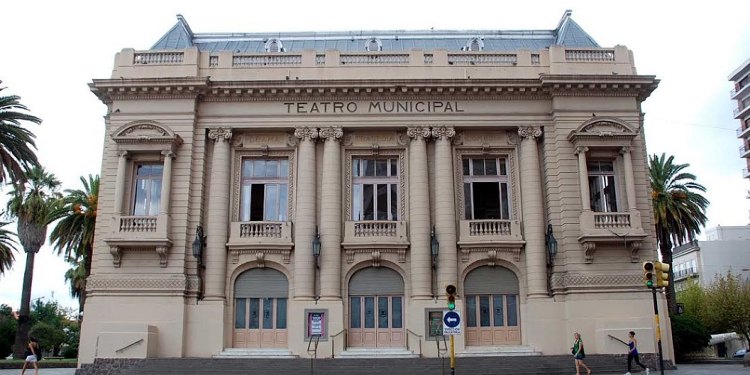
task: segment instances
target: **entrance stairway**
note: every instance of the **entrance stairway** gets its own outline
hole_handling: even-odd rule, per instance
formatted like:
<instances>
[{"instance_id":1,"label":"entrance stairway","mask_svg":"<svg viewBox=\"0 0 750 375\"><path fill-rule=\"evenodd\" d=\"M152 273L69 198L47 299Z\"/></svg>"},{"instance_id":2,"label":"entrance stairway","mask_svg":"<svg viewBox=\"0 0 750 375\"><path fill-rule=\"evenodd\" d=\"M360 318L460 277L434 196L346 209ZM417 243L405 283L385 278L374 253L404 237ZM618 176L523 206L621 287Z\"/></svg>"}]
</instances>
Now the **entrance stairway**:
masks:
<instances>
[{"instance_id":1,"label":"entrance stairway","mask_svg":"<svg viewBox=\"0 0 750 375\"><path fill-rule=\"evenodd\" d=\"M76 375L221 375L317 375L367 375L376 374L399 375L435 375L450 374L449 359L429 358L387 358L337 359L305 359L239 358L221 358L205 359L201 358L128 360L124 359L97 359L94 364L87 365L77 370ZM510 374L519 374L570 375L575 373L573 358L567 354L557 356L532 356L459 357L456 361L455 374L487 375ZM585 361L591 368L593 374L623 374L626 369L626 359L624 355L588 355ZM654 355L646 355L645 362L650 368L654 369Z\"/></svg>"},{"instance_id":2,"label":"entrance stairway","mask_svg":"<svg viewBox=\"0 0 750 375\"><path fill-rule=\"evenodd\" d=\"M298 356L292 354L289 350L283 349L249 349L231 348L227 348L219 354L214 356L214 358L235 358L233 359L242 358L262 358L285 359L298 358Z\"/></svg>"},{"instance_id":3,"label":"entrance stairway","mask_svg":"<svg viewBox=\"0 0 750 375\"><path fill-rule=\"evenodd\" d=\"M407 350L404 348L383 348L385 349L377 348L349 348L335 356L338 359L371 358L418 358L419 355Z\"/></svg>"}]
</instances>

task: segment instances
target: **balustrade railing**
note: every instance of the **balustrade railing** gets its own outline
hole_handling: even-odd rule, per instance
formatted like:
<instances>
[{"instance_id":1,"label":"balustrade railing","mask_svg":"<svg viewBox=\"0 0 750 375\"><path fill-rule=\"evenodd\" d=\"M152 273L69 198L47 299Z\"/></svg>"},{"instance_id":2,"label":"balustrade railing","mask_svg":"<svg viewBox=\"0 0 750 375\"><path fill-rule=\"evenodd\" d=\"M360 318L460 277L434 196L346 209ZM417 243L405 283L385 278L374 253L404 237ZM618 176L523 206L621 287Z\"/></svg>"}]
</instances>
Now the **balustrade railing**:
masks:
<instances>
[{"instance_id":1,"label":"balustrade railing","mask_svg":"<svg viewBox=\"0 0 750 375\"><path fill-rule=\"evenodd\" d=\"M240 224L240 238L281 238L283 232L282 223L262 222L249 222Z\"/></svg>"},{"instance_id":2,"label":"balustrade railing","mask_svg":"<svg viewBox=\"0 0 750 375\"><path fill-rule=\"evenodd\" d=\"M740 146L739 145L739 150L740 156L744 156L749 150L748 146L744 145Z\"/></svg>"},{"instance_id":3,"label":"balustrade railing","mask_svg":"<svg viewBox=\"0 0 750 375\"><path fill-rule=\"evenodd\" d=\"M615 61L615 54L614 50L608 49L565 49L565 59L568 61L598 62L607 61Z\"/></svg>"},{"instance_id":4,"label":"balustrade railing","mask_svg":"<svg viewBox=\"0 0 750 375\"><path fill-rule=\"evenodd\" d=\"M233 56L232 65L235 67L251 66L288 65L301 65L302 61L302 55L285 55L237 55Z\"/></svg>"},{"instance_id":5,"label":"balustrade railing","mask_svg":"<svg viewBox=\"0 0 750 375\"><path fill-rule=\"evenodd\" d=\"M388 221L363 221L354 223L354 237L393 237L397 236L397 226L398 222Z\"/></svg>"},{"instance_id":6,"label":"balustrade railing","mask_svg":"<svg viewBox=\"0 0 750 375\"><path fill-rule=\"evenodd\" d=\"M409 64L409 54L378 54L344 54L340 55L340 62L342 65L349 64Z\"/></svg>"},{"instance_id":7,"label":"balustrade railing","mask_svg":"<svg viewBox=\"0 0 750 375\"><path fill-rule=\"evenodd\" d=\"M629 213L594 213L594 224L596 229L619 228L627 228L631 226L630 215Z\"/></svg>"},{"instance_id":8,"label":"balustrade railing","mask_svg":"<svg viewBox=\"0 0 750 375\"><path fill-rule=\"evenodd\" d=\"M512 231L511 228L511 222L507 220L473 220L469 222L469 236L510 236Z\"/></svg>"},{"instance_id":9,"label":"balustrade railing","mask_svg":"<svg viewBox=\"0 0 750 375\"><path fill-rule=\"evenodd\" d=\"M156 216L124 216L120 217L119 228L119 232L124 233L157 232L157 223L158 221Z\"/></svg>"},{"instance_id":10,"label":"balustrade railing","mask_svg":"<svg viewBox=\"0 0 750 375\"><path fill-rule=\"evenodd\" d=\"M464 53L462 54L448 54L448 64L453 65L513 65L517 63L517 54L486 54Z\"/></svg>"},{"instance_id":11,"label":"balustrade railing","mask_svg":"<svg viewBox=\"0 0 750 375\"><path fill-rule=\"evenodd\" d=\"M142 53L135 53L133 62L135 65L146 64L161 64L163 65L180 64L184 61L184 52L144 52Z\"/></svg>"}]
</instances>

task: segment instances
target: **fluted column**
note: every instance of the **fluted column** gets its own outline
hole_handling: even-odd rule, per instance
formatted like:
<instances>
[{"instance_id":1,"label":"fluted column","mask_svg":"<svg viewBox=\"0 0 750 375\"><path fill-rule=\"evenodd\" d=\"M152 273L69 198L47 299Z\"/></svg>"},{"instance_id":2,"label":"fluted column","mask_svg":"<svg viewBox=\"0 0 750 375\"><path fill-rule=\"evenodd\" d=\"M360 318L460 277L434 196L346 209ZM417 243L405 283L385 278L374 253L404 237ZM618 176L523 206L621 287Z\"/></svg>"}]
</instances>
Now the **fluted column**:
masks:
<instances>
[{"instance_id":1,"label":"fluted column","mask_svg":"<svg viewBox=\"0 0 750 375\"><path fill-rule=\"evenodd\" d=\"M114 211L116 215L121 216L125 213L123 211L124 201L125 176L127 165L128 151L118 151L118 166L116 178L115 193L115 207Z\"/></svg>"},{"instance_id":2,"label":"fluted column","mask_svg":"<svg viewBox=\"0 0 750 375\"><path fill-rule=\"evenodd\" d=\"M171 194L172 169L173 159L175 155L173 151L163 151L162 154L164 156L164 160L162 178L161 194L160 209L160 215L165 215L169 214L169 210Z\"/></svg>"},{"instance_id":3,"label":"fluted column","mask_svg":"<svg viewBox=\"0 0 750 375\"><path fill-rule=\"evenodd\" d=\"M344 133L341 128L328 127L320 130L320 137L325 139L323 159L323 167L321 187L322 191L320 232L321 238L321 264L320 268L321 286L321 299L341 299L341 230L342 220L341 216L342 208L341 183L340 139Z\"/></svg>"},{"instance_id":4,"label":"fluted column","mask_svg":"<svg viewBox=\"0 0 750 375\"><path fill-rule=\"evenodd\" d=\"M456 219L454 181L454 173L451 142L451 138L455 135L455 130L451 127L432 128L432 135L435 139L435 233L438 238L440 246L438 261L438 283L437 287L440 292L448 285L457 285L457 274Z\"/></svg>"},{"instance_id":5,"label":"fluted column","mask_svg":"<svg viewBox=\"0 0 750 375\"><path fill-rule=\"evenodd\" d=\"M227 257L226 245L228 238L228 219L230 184L230 142L232 135L231 129L223 128L209 129L208 138L214 141L213 153L211 163L208 202L206 206L207 216L207 224L206 235L207 239L205 281L205 300L225 300L226 261Z\"/></svg>"},{"instance_id":6,"label":"fluted column","mask_svg":"<svg viewBox=\"0 0 750 375\"><path fill-rule=\"evenodd\" d=\"M575 152L578 156L579 182L581 194L581 198L582 208L583 211L590 211L591 209L590 194L588 180L588 172L587 165L586 152L588 152L588 147L580 146L577 147Z\"/></svg>"},{"instance_id":7,"label":"fluted column","mask_svg":"<svg viewBox=\"0 0 750 375\"><path fill-rule=\"evenodd\" d=\"M318 136L318 130L314 128L297 128L294 135L301 140L298 145L297 179L298 178L296 205L296 215L294 235L295 252L294 257L294 292L295 298L313 298L315 286L314 273L314 261L312 253L312 241L315 235L316 215L315 209L316 205L316 181L315 177L316 163L315 140Z\"/></svg>"},{"instance_id":8,"label":"fluted column","mask_svg":"<svg viewBox=\"0 0 750 375\"><path fill-rule=\"evenodd\" d=\"M540 127L523 127L518 130L519 135L522 139L520 157L521 166L520 170L521 192L523 215L525 250L528 290L527 294L529 298L547 296L546 281L545 221L544 217L542 183L538 151L537 140L543 134Z\"/></svg>"},{"instance_id":9,"label":"fluted column","mask_svg":"<svg viewBox=\"0 0 750 375\"><path fill-rule=\"evenodd\" d=\"M411 140L409 146L409 229L411 270L410 275L412 286L412 296L416 298L427 298L432 297L431 284L430 221L428 179L427 173L428 169L427 160L426 139L431 134L428 127L414 127L407 130L407 134Z\"/></svg>"},{"instance_id":10,"label":"fluted column","mask_svg":"<svg viewBox=\"0 0 750 375\"><path fill-rule=\"evenodd\" d=\"M626 191L629 211L636 211L636 194L635 189L633 169L631 153L631 147L621 147L620 153L623 157ZM623 211L620 208L619 211Z\"/></svg>"}]
</instances>

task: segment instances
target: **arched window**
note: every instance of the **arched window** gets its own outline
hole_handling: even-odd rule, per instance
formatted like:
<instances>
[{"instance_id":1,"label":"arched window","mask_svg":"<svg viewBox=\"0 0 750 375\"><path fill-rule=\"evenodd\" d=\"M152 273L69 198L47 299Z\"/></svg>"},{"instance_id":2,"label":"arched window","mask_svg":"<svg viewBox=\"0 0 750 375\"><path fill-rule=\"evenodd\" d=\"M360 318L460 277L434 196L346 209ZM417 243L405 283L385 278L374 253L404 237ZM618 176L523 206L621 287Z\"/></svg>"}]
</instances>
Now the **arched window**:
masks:
<instances>
[{"instance_id":1,"label":"arched window","mask_svg":"<svg viewBox=\"0 0 750 375\"><path fill-rule=\"evenodd\" d=\"M268 52L284 52L284 48L283 48L281 40L276 38L272 38L267 41L265 45L265 51Z\"/></svg>"},{"instance_id":2,"label":"arched window","mask_svg":"<svg viewBox=\"0 0 750 375\"><path fill-rule=\"evenodd\" d=\"M467 43L465 47L464 48L465 51L481 51L484 49L483 38L474 38L467 42Z\"/></svg>"},{"instance_id":3,"label":"arched window","mask_svg":"<svg viewBox=\"0 0 750 375\"><path fill-rule=\"evenodd\" d=\"M368 40L367 40L365 44L365 50L370 52L381 51L382 51L382 42L377 38L372 38Z\"/></svg>"}]
</instances>

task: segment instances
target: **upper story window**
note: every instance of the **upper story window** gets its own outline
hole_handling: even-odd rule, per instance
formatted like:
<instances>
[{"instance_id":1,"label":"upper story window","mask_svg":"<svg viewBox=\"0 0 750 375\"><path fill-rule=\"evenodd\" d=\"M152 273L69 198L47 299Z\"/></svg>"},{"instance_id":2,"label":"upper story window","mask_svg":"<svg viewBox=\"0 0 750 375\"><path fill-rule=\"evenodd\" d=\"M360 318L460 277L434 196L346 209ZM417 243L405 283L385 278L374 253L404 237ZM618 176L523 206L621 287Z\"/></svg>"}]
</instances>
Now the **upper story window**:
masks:
<instances>
[{"instance_id":1,"label":"upper story window","mask_svg":"<svg viewBox=\"0 0 750 375\"><path fill-rule=\"evenodd\" d=\"M382 50L382 42L377 38L372 38L368 40L367 40L365 44L365 50L371 52L383 51Z\"/></svg>"},{"instance_id":2,"label":"upper story window","mask_svg":"<svg viewBox=\"0 0 750 375\"><path fill-rule=\"evenodd\" d=\"M287 159L261 159L250 158L242 160L239 221L287 221L289 167Z\"/></svg>"},{"instance_id":3,"label":"upper story window","mask_svg":"<svg viewBox=\"0 0 750 375\"><path fill-rule=\"evenodd\" d=\"M399 216L398 207L399 170L397 157L387 158L352 158L352 220L356 221L371 220L380 220L397 221Z\"/></svg>"},{"instance_id":4,"label":"upper story window","mask_svg":"<svg viewBox=\"0 0 750 375\"><path fill-rule=\"evenodd\" d=\"M265 51L268 52L285 52L281 40L276 38L272 38L267 41L265 45Z\"/></svg>"},{"instance_id":5,"label":"upper story window","mask_svg":"<svg viewBox=\"0 0 750 375\"><path fill-rule=\"evenodd\" d=\"M472 38L472 39L468 41L464 48L463 47L464 51L482 51L484 48L484 46L482 38Z\"/></svg>"},{"instance_id":6,"label":"upper story window","mask_svg":"<svg viewBox=\"0 0 750 375\"><path fill-rule=\"evenodd\" d=\"M159 164L136 164L135 167L134 201L132 214L135 216L154 216L158 215L160 209L163 165Z\"/></svg>"},{"instance_id":7,"label":"upper story window","mask_svg":"<svg viewBox=\"0 0 750 375\"><path fill-rule=\"evenodd\" d=\"M509 220L511 215L510 208L509 176L506 158L483 158L465 157L463 162L464 211L466 220L480 220L484 219Z\"/></svg>"},{"instance_id":8,"label":"upper story window","mask_svg":"<svg viewBox=\"0 0 750 375\"><path fill-rule=\"evenodd\" d=\"M587 161L588 173L588 177L591 205L591 209L596 212L618 212L617 195L616 190L614 165L612 161Z\"/></svg>"}]
</instances>

